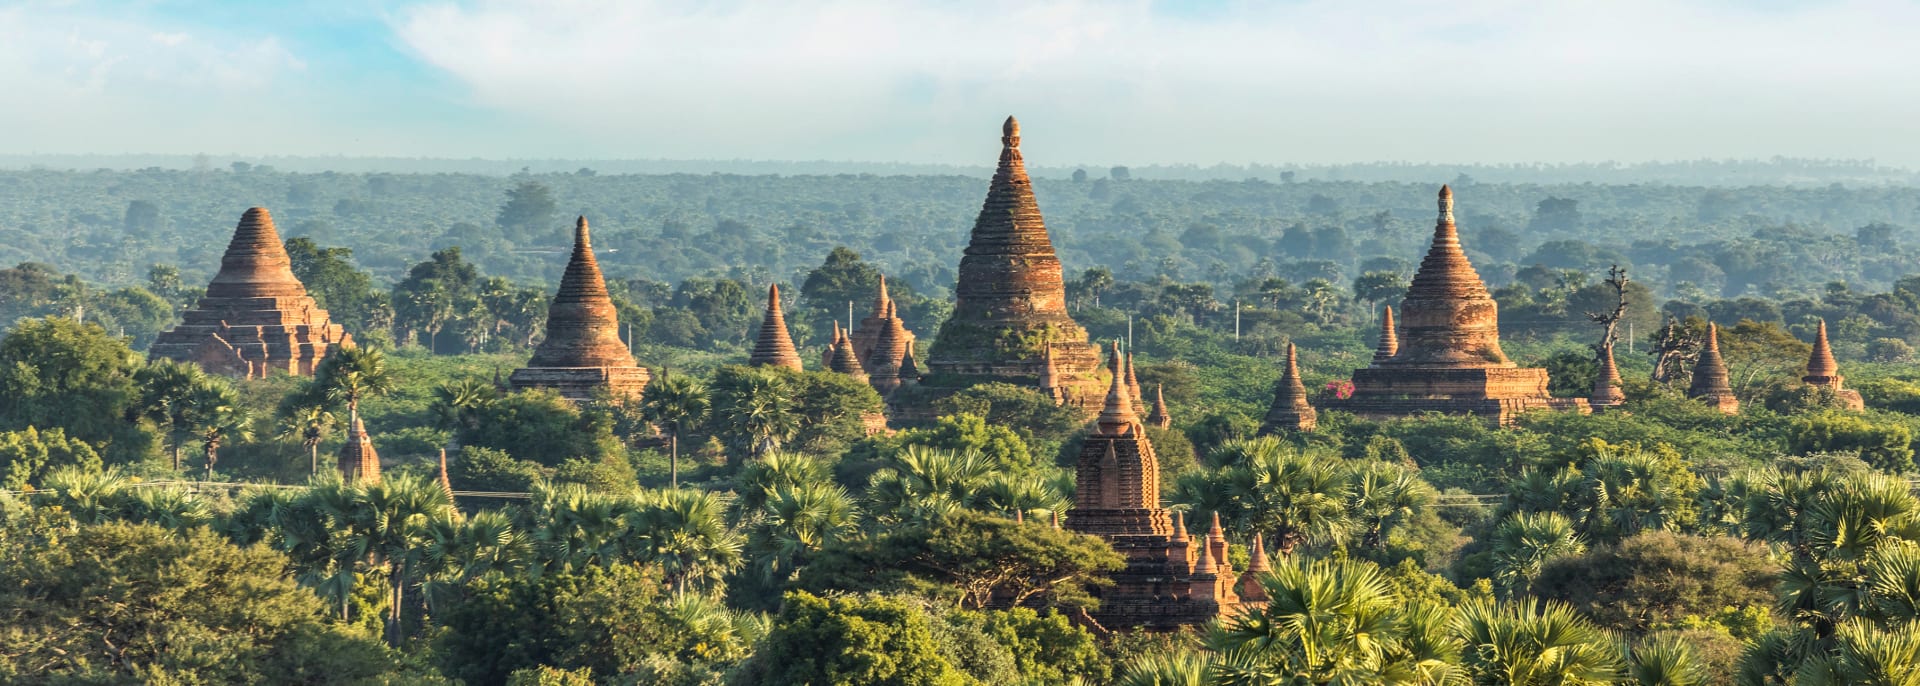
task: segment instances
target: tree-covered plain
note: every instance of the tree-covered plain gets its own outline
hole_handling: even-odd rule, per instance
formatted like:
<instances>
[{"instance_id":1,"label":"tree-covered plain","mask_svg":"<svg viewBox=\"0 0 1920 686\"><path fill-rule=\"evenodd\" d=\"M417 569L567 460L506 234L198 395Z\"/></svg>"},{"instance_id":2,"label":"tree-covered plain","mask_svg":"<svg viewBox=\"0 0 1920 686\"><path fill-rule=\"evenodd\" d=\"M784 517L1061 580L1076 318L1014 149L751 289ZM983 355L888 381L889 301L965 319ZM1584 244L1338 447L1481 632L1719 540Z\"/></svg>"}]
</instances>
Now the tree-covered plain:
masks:
<instances>
[{"instance_id":1,"label":"tree-covered plain","mask_svg":"<svg viewBox=\"0 0 1920 686\"><path fill-rule=\"evenodd\" d=\"M1268 608L1172 636L1107 631L1085 614L1119 558L1104 542L1047 525L1069 505L1083 420L1028 389L989 383L941 400L937 420L868 437L861 418L883 406L870 387L813 365L834 320L864 316L882 273L924 347L938 326L982 183L965 177L292 174L238 170L0 173L9 268L0 281L0 676L71 683L1196 684L1898 684L1919 676L1920 504L1909 485L1920 424L1920 279L1909 266L1916 192L1902 187L1729 188L1458 183L1465 243L1500 302L1506 351L1520 363L1549 368L1555 395L1584 397L1595 379L1596 315L1627 299L1617 346L1627 405L1602 415L1528 414L1507 428L1440 415L1379 422L1326 411L1314 433L1256 439L1287 343L1298 344L1307 387L1324 400L1370 358L1381 306L1396 305L1428 236L1433 187L1399 183L1150 181L1108 171L1038 186L1066 264L1070 310L1095 338L1127 341L1143 385L1166 397L1175 425L1147 432L1160 454L1164 500L1197 528L1218 513L1240 570L1255 532L1269 545ZM329 357L315 378L226 379L141 354L209 277L239 209L272 206L298 275L363 345ZM496 386L537 344L574 213L587 214L635 357L656 374L642 402L576 402ZM781 283L808 372L742 366L768 283ZM1708 320L1715 321L1742 412L1728 417L1682 396ZM388 465L380 484L340 483L331 466L351 415L362 415ZM1821 319L1865 413L1798 382ZM455 491L492 493L450 500L431 478L443 450ZM1616 264L1631 277L1618 288L1604 280Z\"/></svg>"}]
</instances>

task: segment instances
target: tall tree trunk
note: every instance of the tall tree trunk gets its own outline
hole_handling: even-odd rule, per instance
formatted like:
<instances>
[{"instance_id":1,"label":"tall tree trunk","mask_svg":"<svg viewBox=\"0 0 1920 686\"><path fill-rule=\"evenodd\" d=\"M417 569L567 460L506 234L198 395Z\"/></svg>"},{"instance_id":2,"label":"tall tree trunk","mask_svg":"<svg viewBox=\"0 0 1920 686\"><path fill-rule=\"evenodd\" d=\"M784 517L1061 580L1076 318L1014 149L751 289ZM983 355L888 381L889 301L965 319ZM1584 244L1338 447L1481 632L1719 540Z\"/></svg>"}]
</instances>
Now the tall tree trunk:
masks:
<instances>
[{"instance_id":1,"label":"tall tree trunk","mask_svg":"<svg viewBox=\"0 0 1920 686\"><path fill-rule=\"evenodd\" d=\"M318 442L316 441L309 444L310 452L310 479L317 477L317 466Z\"/></svg>"},{"instance_id":2,"label":"tall tree trunk","mask_svg":"<svg viewBox=\"0 0 1920 686\"><path fill-rule=\"evenodd\" d=\"M404 570L401 565L394 565L394 571L390 574L391 592L391 605L387 625L388 642L390 647L399 648L401 640L402 606L404 595L403 581L404 577Z\"/></svg>"},{"instance_id":3,"label":"tall tree trunk","mask_svg":"<svg viewBox=\"0 0 1920 686\"><path fill-rule=\"evenodd\" d=\"M678 426L670 433L670 487L677 489L678 457Z\"/></svg>"}]
</instances>

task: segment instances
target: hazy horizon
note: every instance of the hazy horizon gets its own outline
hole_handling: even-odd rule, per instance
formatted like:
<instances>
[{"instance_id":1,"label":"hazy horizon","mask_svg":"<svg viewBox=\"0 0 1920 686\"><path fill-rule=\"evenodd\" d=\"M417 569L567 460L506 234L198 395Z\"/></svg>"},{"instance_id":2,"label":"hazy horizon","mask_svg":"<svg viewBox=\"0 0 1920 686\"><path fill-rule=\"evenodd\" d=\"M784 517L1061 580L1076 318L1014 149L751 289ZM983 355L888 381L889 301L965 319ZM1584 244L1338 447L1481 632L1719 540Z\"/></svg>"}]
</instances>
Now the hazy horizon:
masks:
<instances>
[{"instance_id":1,"label":"hazy horizon","mask_svg":"<svg viewBox=\"0 0 1920 686\"><path fill-rule=\"evenodd\" d=\"M253 3L222 0L120 4L85 0L29 1L0 10L1 155L127 154L529 160L754 160L981 166L991 163L1000 120L1012 112L1024 122L1028 159L1039 165L1324 165L1409 160L1418 164L1625 163L1788 158L1866 160L1901 169L1920 166L1920 146L1897 143L1920 135L1920 93L1897 87L1920 54L1902 28L1920 24L1920 3L1884 0L1815 3L1633 0L1542 5L1507 0L1253 3L1249 2L755 2L372 2Z\"/></svg>"}]
</instances>

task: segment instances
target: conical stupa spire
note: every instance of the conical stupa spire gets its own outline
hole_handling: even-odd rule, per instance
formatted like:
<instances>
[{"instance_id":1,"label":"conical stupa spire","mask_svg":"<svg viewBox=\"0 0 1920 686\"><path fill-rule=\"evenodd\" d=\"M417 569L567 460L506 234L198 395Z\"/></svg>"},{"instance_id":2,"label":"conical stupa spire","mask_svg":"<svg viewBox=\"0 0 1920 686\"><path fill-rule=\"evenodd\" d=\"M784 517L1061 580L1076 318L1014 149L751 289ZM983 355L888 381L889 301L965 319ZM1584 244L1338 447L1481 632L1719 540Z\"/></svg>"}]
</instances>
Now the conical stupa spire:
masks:
<instances>
[{"instance_id":1,"label":"conical stupa spire","mask_svg":"<svg viewBox=\"0 0 1920 686\"><path fill-rule=\"evenodd\" d=\"M910 384L918 381L920 377L920 370L913 351L910 347L901 361L899 375L902 385Z\"/></svg>"},{"instance_id":2,"label":"conical stupa spire","mask_svg":"<svg viewBox=\"0 0 1920 686\"><path fill-rule=\"evenodd\" d=\"M1831 350L1825 320L1819 321L1811 356L1807 365L1807 375L1803 380L1810 384L1821 384L1830 383L1828 379L1838 379L1840 376L1837 362Z\"/></svg>"},{"instance_id":3,"label":"conical stupa spire","mask_svg":"<svg viewBox=\"0 0 1920 686\"><path fill-rule=\"evenodd\" d=\"M1125 356L1125 373L1127 390L1133 403L1136 408L1145 406L1144 398L1141 387L1135 373L1134 356L1132 352L1128 351Z\"/></svg>"},{"instance_id":4,"label":"conical stupa spire","mask_svg":"<svg viewBox=\"0 0 1920 686\"><path fill-rule=\"evenodd\" d=\"M1620 387L1622 380L1615 361L1612 345L1601 346L1599 367L1588 403L1595 408L1616 407L1624 402L1624 394Z\"/></svg>"},{"instance_id":5,"label":"conical stupa spire","mask_svg":"<svg viewBox=\"0 0 1920 686\"><path fill-rule=\"evenodd\" d=\"M1281 378L1276 385L1274 400L1262 424L1261 433L1265 435L1313 430L1317 424L1317 412L1311 405L1298 368L1297 350L1294 344L1289 342L1285 367Z\"/></svg>"},{"instance_id":6,"label":"conical stupa spire","mask_svg":"<svg viewBox=\"0 0 1920 686\"><path fill-rule=\"evenodd\" d=\"M1450 188L1442 186L1438 201L1439 212L1432 243L1401 304L1404 330L1397 353L1381 365L1438 368L1513 367L1499 346L1497 306L1462 250L1453 213L1453 198Z\"/></svg>"},{"instance_id":7,"label":"conical stupa spire","mask_svg":"<svg viewBox=\"0 0 1920 686\"><path fill-rule=\"evenodd\" d=\"M1246 571L1254 573L1272 571L1264 546L1263 538L1261 532L1255 532L1250 548L1250 559Z\"/></svg>"},{"instance_id":8,"label":"conical stupa spire","mask_svg":"<svg viewBox=\"0 0 1920 686\"><path fill-rule=\"evenodd\" d=\"M1688 397L1704 401L1727 414L1737 414L1739 403L1731 388L1729 373L1720 352L1717 337L1717 325L1709 323L1708 332L1704 347L1694 368L1691 383L1687 393Z\"/></svg>"},{"instance_id":9,"label":"conical stupa spire","mask_svg":"<svg viewBox=\"0 0 1920 686\"><path fill-rule=\"evenodd\" d=\"M801 360L795 348L785 322L778 284L769 284L768 303L755 345L750 356L749 364L757 366L782 366L798 371L802 370Z\"/></svg>"},{"instance_id":10,"label":"conical stupa spire","mask_svg":"<svg viewBox=\"0 0 1920 686\"><path fill-rule=\"evenodd\" d=\"M1163 384L1157 384L1155 397L1152 408L1147 417L1147 423L1161 429L1166 429L1170 428L1172 421L1164 399Z\"/></svg>"},{"instance_id":11,"label":"conical stupa spire","mask_svg":"<svg viewBox=\"0 0 1920 686\"><path fill-rule=\"evenodd\" d=\"M617 312L610 298L591 246L588 222L584 215L576 220L573 251L550 306L546 326L547 336L536 349L529 366L541 368L629 367L634 365L632 356L620 338Z\"/></svg>"},{"instance_id":12,"label":"conical stupa spire","mask_svg":"<svg viewBox=\"0 0 1920 686\"><path fill-rule=\"evenodd\" d=\"M868 380L868 375L855 355L851 341L841 337L836 343L829 348L830 357L826 366L832 371L848 375L863 381ZM838 331L836 327L836 336Z\"/></svg>"},{"instance_id":13,"label":"conical stupa spire","mask_svg":"<svg viewBox=\"0 0 1920 686\"><path fill-rule=\"evenodd\" d=\"M877 292L871 316L881 318L893 316L893 302L889 294L885 275L879 275Z\"/></svg>"},{"instance_id":14,"label":"conical stupa spire","mask_svg":"<svg viewBox=\"0 0 1920 686\"><path fill-rule=\"evenodd\" d=\"M1197 577L1202 576L1216 576L1217 572L1215 564L1210 551L1210 545L1199 545L1198 558L1193 570L1193 575Z\"/></svg>"},{"instance_id":15,"label":"conical stupa spire","mask_svg":"<svg viewBox=\"0 0 1920 686\"><path fill-rule=\"evenodd\" d=\"M1172 541L1188 541L1189 537L1184 520L1184 511L1176 510L1172 513L1174 518L1172 529Z\"/></svg>"},{"instance_id":16,"label":"conical stupa spire","mask_svg":"<svg viewBox=\"0 0 1920 686\"><path fill-rule=\"evenodd\" d=\"M1377 364L1390 359L1397 353L1399 346L1394 320L1393 309L1390 305L1383 310L1382 325L1376 350L1372 359L1373 363Z\"/></svg>"},{"instance_id":17,"label":"conical stupa spire","mask_svg":"<svg viewBox=\"0 0 1920 686\"><path fill-rule=\"evenodd\" d=\"M252 207L245 212L239 222L221 261L221 268L207 288L206 297L213 299L228 298L290 298L306 296L307 291L292 271L290 258L276 229L269 211L263 207Z\"/></svg>"},{"instance_id":18,"label":"conical stupa spire","mask_svg":"<svg viewBox=\"0 0 1920 686\"><path fill-rule=\"evenodd\" d=\"M339 457L339 468L345 481L352 483L375 484L381 481L381 470L378 454L357 411L352 413L349 432Z\"/></svg>"},{"instance_id":19,"label":"conical stupa spire","mask_svg":"<svg viewBox=\"0 0 1920 686\"><path fill-rule=\"evenodd\" d=\"M1104 408L1098 416L1096 434L1113 436L1131 434L1139 423L1121 370L1123 365L1118 343L1112 344L1111 363L1113 373Z\"/></svg>"}]
</instances>

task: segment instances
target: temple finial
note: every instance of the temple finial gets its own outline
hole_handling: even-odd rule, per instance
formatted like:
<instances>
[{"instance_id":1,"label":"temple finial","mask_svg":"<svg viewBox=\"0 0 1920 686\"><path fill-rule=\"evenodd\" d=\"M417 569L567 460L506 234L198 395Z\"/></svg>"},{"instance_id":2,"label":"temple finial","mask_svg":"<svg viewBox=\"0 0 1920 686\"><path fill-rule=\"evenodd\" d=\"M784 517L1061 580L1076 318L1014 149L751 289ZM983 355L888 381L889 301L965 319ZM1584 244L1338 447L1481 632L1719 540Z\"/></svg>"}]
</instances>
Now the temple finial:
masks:
<instances>
[{"instance_id":1,"label":"temple finial","mask_svg":"<svg viewBox=\"0 0 1920 686\"><path fill-rule=\"evenodd\" d=\"M1016 118L1010 115L1003 124L1003 135L1015 139L1013 145L1017 145L1017 140L1020 134L1020 126Z\"/></svg>"},{"instance_id":2,"label":"temple finial","mask_svg":"<svg viewBox=\"0 0 1920 686\"><path fill-rule=\"evenodd\" d=\"M1395 326L1393 309L1390 305L1383 310L1382 326L1373 360L1376 363L1391 359L1398 352L1399 344Z\"/></svg>"},{"instance_id":3,"label":"temple finial","mask_svg":"<svg viewBox=\"0 0 1920 686\"><path fill-rule=\"evenodd\" d=\"M1444 184L1438 195L1439 223L1446 225L1455 224L1453 195L1450 186Z\"/></svg>"},{"instance_id":4,"label":"temple finial","mask_svg":"<svg viewBox=\"0 0 1920 686\"><path fill-rule=\"evenodd\" d=\"M1133 411L1129 392L1125 379L1118 342L1111 345L1111 360L1110 365L1112 376L1104 407L1097 421L1099 433L1105 435L1122 435L1130 433L1137 422L1137 418Z\"/></svg>"}]
</instances>

